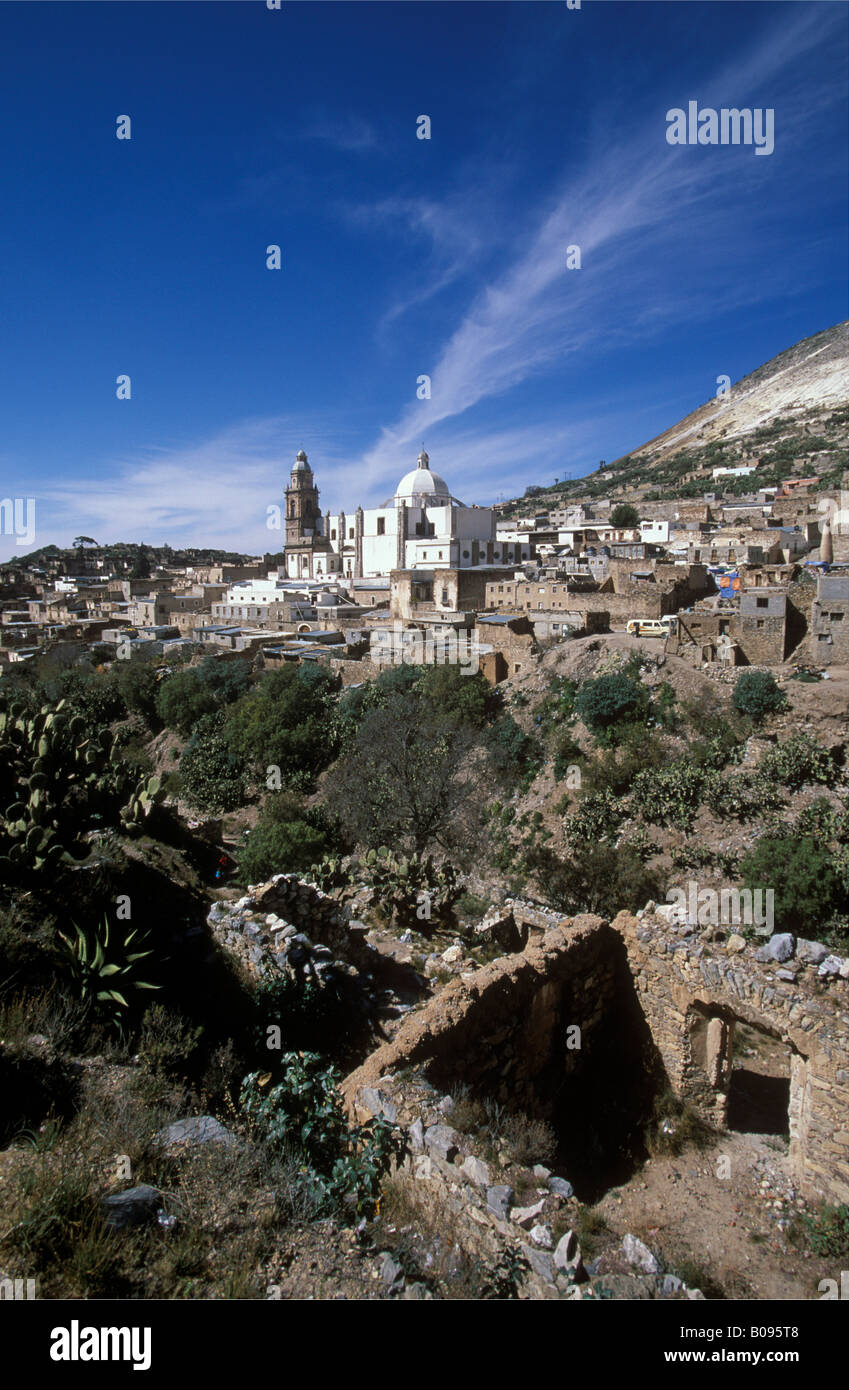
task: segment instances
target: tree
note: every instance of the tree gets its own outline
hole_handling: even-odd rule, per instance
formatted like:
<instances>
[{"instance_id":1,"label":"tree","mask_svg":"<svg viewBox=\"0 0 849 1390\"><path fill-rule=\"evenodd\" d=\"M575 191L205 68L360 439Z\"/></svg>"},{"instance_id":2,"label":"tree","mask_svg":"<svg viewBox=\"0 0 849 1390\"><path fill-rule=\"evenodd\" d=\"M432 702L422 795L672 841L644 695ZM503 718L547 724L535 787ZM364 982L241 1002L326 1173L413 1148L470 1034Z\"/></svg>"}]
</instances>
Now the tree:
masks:
<instances>
[{"instance_id":1,"label":"tree","mask_svg":"<svg viewBox=\"0 0 849 1390\"><path fill-rule=\"evenodd\" d=\"M639 513L633 505L625 503L620 503L615 506L611 512L610 523L613 527L620 529L631 529L639 527L640 522Z\"/></svg>"},{"instance_id":2,"label":"tree","mask_svg":"<svg viewBox=\"0 0 849 1390\"><path fill-rule=\"evenodd\" d=\"M846 911L847 901L846 892L834 867L834 860L829 848L811 837L761 837L740 862L740 873L745 888L775 892L774 909L775 929L809 934L816 940L833 914Z\"/></svg>"},{"instance_id":3,"label":"tree","mask_svg":"<svg viewBox=\"0 0 849 1390\"><path fill-rule=\"evenodd\" d=\"M786 696L778 686L772 674L755 670L742 671L736 682L732 697L733 706L739 713L747 715L756 722L760 722L768 714L782 709L786 703Z\"/></svg>"},{"instance_id":4,"label":"tree","mask_svg":"<svg viewBox=\"0 0 849 1390\"><path fill-rule=\"evenodd\" d=\"M183 793L189 804L201 811L230 811L243 804L245 799L245 780L243 770L238 761L234 758L221 734L222 713L204 715L197 724L180 761L180 779Z\"/></svg>"},{"instance_id":5,"label":"tree","mask_svg":"<svg viewBox=\"0 0 849 1390\"><path fill-rule=\"evenodd\" d=\"M351 751L334 770L333 801L343 827L358 842L375 848L385 845L421 853L434 844L453 850L465 839L464 820L477 811L481 798L478 782L462 766L475 743L473 731L463 725L446 721L414 695L396 696L385 706L368 711L356 733Z\"/></svg>"},{"instance_id":6,"label":"tree","mask_svg":"<svg viewBox=\"0 0 849 1390\"><path fill-rule=\"evenodd\" d=\"M130 578L143 579L151 578L151 559L146 545L140 545L135 560L130 571Z\"/></svg>"},{"instance_id":7,"label":"tree","mask_svg":"<svg viewBox=\"0 0 849 1390\"><path fill-rule=\"evenodd\" d=\"M264 778L268 767L279 767L282 783L306 783L327 766L334 754L333 725L334 699L339 683L339 677L321 667L287 665L265 675L257 687L232 707L228 713L224 733L228 746L243 767Z\"/></svg>"}]
</instances>

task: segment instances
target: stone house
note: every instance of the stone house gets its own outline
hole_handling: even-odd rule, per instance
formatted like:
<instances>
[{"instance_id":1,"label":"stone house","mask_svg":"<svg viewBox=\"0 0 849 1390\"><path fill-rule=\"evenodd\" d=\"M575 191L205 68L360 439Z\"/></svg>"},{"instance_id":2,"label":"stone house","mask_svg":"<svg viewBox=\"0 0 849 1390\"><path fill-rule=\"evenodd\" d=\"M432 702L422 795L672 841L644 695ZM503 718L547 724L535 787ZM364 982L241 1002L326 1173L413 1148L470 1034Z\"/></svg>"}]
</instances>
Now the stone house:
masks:
<instances>
[{"instance_id":1,"label":"stone house","mask_svg":"<svg viewBox=\"0 0 849 1390\"><path fill-rule=\"evenodd\" d=\"M820 665L849 664L849 574L825 574L818 579L817 597L812 604L810 649L812 658Z\"/></svg>"}]
</instances>

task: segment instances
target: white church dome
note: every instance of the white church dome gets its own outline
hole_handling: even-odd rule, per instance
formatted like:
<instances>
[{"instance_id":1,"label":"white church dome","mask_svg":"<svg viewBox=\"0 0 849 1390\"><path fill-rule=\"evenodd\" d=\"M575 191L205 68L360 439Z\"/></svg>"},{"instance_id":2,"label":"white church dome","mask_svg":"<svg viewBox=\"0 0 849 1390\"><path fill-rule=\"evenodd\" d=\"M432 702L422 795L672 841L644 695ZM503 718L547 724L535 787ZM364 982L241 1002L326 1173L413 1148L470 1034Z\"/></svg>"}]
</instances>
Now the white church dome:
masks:
<instances>
[{"instance_id":1,"label":"white church dome","mask_svg":"<svg viewBox=\"0 0 849 1390\"><path fill-rule=\"evenodd\" d=\"M400 481L393 498L387 501L386 506L403 502L416 506L463 505L452 497L444 479L429 469L429 457L423 449L417 460L417 467L404 475Z\"/></svg>"}]
</instances>

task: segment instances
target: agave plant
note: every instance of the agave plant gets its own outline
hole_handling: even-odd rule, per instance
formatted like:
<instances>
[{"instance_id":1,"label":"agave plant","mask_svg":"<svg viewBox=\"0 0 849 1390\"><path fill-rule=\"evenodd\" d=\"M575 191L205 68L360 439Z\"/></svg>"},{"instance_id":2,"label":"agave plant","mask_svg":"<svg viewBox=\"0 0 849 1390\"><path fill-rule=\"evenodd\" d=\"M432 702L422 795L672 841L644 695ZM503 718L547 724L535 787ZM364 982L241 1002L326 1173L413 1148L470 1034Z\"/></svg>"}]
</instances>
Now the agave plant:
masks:
<instances>
[{"instance_id":1,"label":"agave plant","mask_svg":"<svg viewBox=\"0 0 849 1390\"><path fill-rule=\"evenodd\" d=\"M157 991L160 986L135 978L137 963L153 954L151 949L130 949L147 945L147 934L140 935L136 929L131 929L125 937L117 942L110 939L110 926L108 918L104 917L102 929L84 929L73 923L75 934L73 938L58 933L70 957L70 972L77 985L82 1002L104 1017L119 1031L123 1020L130 1007L126 994L138 990Z\"/></svg>"}]
</instances>

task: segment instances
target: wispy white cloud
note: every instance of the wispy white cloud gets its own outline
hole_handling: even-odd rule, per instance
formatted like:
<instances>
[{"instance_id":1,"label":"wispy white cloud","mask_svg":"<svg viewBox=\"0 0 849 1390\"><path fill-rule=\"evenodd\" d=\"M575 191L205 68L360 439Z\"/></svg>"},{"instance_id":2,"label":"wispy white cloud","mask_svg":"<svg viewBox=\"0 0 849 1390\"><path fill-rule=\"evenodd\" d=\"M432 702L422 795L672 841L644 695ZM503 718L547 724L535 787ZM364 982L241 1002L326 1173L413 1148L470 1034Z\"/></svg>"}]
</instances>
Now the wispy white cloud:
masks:
<instances>
[{"instance_id":1,"label":"wispy white cloud","mask_svg":"<svg viewBox=\"0 0 849 1390\"><path fill-rule=\"evenodd\" d=\"M632 338L691 316L720 296L740 295L742 252L717 258L716 274L704 275L701 290L691 286L677 303L667 294L648 317L644 312L657 288L666 253L686 248L688 228L714 229L717 245L737 249L735 234L749 220L749 231L757 224L758 206L742 207L728 199L727 161L665 144L665 112L659 109L653 125L629 132L593 150L581 172L571 175L541 214L535 232L521 244L511 265L483 288L437 355L432 371L432 399L410 404L361 459L368 480L384 475L413 442L481 402L504 397L515 386L552 367L596 348L607 332L621 334L626 323ZM702 87L702 102L715 93L743 106L750 94L777 80L806 51L826 41L838 25L818 6L816 12L796 11L751 52L735 58ZM464 252L448 270L435 265L430 281L398 306L398 313L438 291L445 279L467 268L483 231L471 220L459 230L451 208L445 212L446 237L464 247ZM416 217L437 241L443 212L430 203L393 209ZM566 247L572 243L581 247L583 270L566 270ZM790 131L804 92L784 101L783 118ZM769 160L754 159L750 178L767 178ZM466 217L475 204L471 191L462 204ZM736 158L752 151L716 151ZM757 291L743 289L743 297L757 298Z\"/></svg>"}]
</instances>

